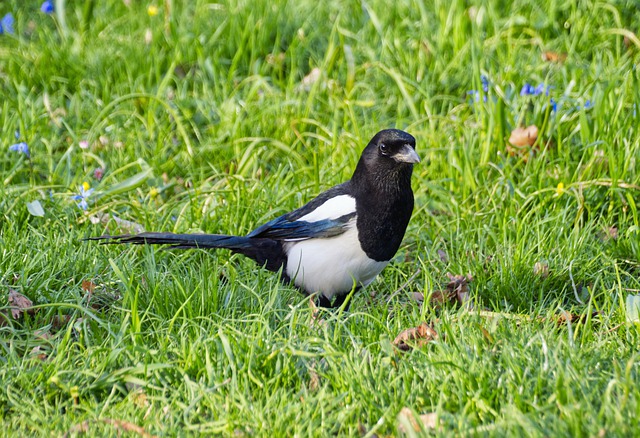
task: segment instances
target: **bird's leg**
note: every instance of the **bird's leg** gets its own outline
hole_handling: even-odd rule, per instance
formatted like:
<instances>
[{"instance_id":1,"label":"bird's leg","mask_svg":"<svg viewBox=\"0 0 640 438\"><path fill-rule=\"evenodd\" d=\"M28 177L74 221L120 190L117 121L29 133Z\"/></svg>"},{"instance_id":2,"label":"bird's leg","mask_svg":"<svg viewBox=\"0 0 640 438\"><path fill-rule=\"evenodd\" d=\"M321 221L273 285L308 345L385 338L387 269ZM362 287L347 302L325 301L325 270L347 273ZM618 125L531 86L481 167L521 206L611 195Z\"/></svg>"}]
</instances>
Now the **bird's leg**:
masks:
<instances>
[{"instance_id":1,"label":"bird's leg","mask_svg":"<svg viewBox=\"0 0 640 438\"><path fill-rule=\"evenodd\" d=\"M333 302L330 306L335 309L339 309L345 302L350 295L353 295L350 293L345 293L347 294L337 295L336 296ZM346 303L343 310L348 311L351 303L351 299L349 299Z\"/></svg>"}]
</instances>

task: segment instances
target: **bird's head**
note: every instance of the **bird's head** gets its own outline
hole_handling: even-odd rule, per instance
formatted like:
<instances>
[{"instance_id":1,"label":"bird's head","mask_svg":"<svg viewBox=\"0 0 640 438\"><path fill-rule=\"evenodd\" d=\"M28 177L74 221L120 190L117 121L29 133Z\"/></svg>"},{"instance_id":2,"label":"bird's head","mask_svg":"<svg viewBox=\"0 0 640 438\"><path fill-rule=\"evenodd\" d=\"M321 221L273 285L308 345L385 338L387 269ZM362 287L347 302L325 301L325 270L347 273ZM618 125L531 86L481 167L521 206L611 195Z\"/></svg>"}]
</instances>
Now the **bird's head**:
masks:
<instances>
[{"instance_id":1,"label":"bird's head","mask_svg":"<svg viewBox=\"0 0 640 438\"><path fill-rule=\"evenodd\" d=\"M412 172L413 164L421 162L415 150L416 141L413 136L401 130L393 129L387 129L379 132L372 138L362 153L361 157L353 177L355 180L363 178L370 181L377 181L385 185L397 186L396 180L409 180Z\"/></svg>"},{"instance_id":2,"label":"bird's head","mask_svg":"<svg viewBox=\"0 0 640 438\"><path fill-rule=\"evenodd\" d=\"M415 138L411 135L401 130L393 129L388 129L378 132L369 143L365 151L370 156L376 156L377 160L382 162L392 160L397 165L410 165L421 161L415 150L416 142Z\"/></svg>"}]
</instances>

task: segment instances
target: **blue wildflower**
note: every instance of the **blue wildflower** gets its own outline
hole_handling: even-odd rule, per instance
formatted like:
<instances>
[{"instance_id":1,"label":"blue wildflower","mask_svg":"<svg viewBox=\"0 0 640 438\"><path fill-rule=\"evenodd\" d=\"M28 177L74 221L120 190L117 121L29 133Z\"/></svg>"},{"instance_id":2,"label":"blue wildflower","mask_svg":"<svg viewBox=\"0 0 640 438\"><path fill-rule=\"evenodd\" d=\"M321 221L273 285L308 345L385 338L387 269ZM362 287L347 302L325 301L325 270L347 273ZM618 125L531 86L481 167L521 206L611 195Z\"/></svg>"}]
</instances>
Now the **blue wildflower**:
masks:
<instances>
[{"instance_id":1,"label":"blue wildflower","mask_svg":"<svg viewBox=\"0 0 640 438\"><path fill-rule=\"evenodd\" d=\"M94 189L93 188L89 188L89 184L85 182L79 188L79 194L73 195L72 198L74 201L78 201L78 207L84 210L87 210L88 206L87 200L89 196L93 193Z\"/></svg>"},{"instance_id":2,"label":"blue wildflower","mask_svg":"<svg viewBox=\"0 0 640 438\"><path fill-rule=\"evenodd\" d=\"M557 111L557 107L558 105L554 98L551 98L550 101L552 112L556 112Z\"/></svg>"},{"instance_id":3,"label":"blue wildflower","mask_svg":"<svg viewBox=\"0 0 640 438\"><path fill-rule=\"evenodd\" d=\"M470 90L466 92L468 93L467 94L473 97L469 100L471 100L471 103L476 103L480 101L480 92L476 90ZM483 97L483 101L486 102L487 102L487 97L486 93Z\"/></svg>"},{"instance_id":4,"label":"blue wildflower","mask_svg":"<svg viewBox=\"0 0 640 438\"><path fill-rule=\"evenodd\" d=\"M486 75L481 75L480 78L483 92L483 101L487 103L487 94L489 90L489 81ZM476 103L480 101L480 92L477 90L468 90L467 95L473 96L470 100L471 103Z\"/></svg>"},{"instance_id":5,"label":"blue wildflower","mask_svg":"<svg viewBox=\"0 0 640 438\"><path fill-rule=\"evenodd\" d=\"M51 1L48 0L43 2L40 9L41 9L41 12L48 14L52 14L54 11L54 6L52 1Z\"/></svg>"},{"instance_id":6,"label":"blue wildflower","mask_svg":"<svg viewBox=\"0 0 640 438\"><path fill-rule=\"evenodd\" d=\"M590 109L594 107L594 102L589 99L585 101L584 105L581 105L579 104L575 106L575 110L578 111L582 110L582 109L586 110Z\"/></svg>"},{"instance_id":7,"label":"blue wildflower","mask_svg":"<svg viewBox=\"0 0 640 438\"><path fill-rule=\"evenodd\" d=\"M481 75L480 79L481 79L482 88L485 93L487 93L489 89L489 82L488 78L484 75Z\"/></svg>"},{"instance_id":8,"label":"blue wildflower","mask_svg":"<svg viewBox=\"0 0 640 438\"><path fill-rule=\"evenodd\" d=\"M520 92L520 94L521 96L532 95L535 93L535 87L532 85L528 83L525 83L522 88Z\"/></svg>"},{"instance_id":9,"label":"blue wildflower","mask_svg":"<svg viewBox=\"0 0 640 438\"><path fill-rule=\"evenodd\" d=\"M547 86L543 83L541 83L534 87L534 86L528 83L525 83L522 88L520 92L520 96L525 96L529 95L534 96L538 96L542 94L549 95L551 87Z\"/></svg>"},{"instance_id":10,"label":"blue wildflower","mask_svg":"<svg viewBox=\"0 0 640 438\"><path fill-rule=\"evenodd\" d=\"M22 153L28 157L29 159L30 157L30 152L28 146L26 142L19 142L21 143L14 144L10 146L9 145L9 150L17 152Z\"/></svg>"},{"instance_id":11,"label":"blue wildflower","mask_svg":"<svg viewBox=\"0 0 640 438\"><path fill-rule=\"evenodd\" d=\"M13 23L14 25L14 18L12 14L8 12L5 16L0 19L0 36L4 33L9 34L13 34L14 32Z\"/></svg>"},{"instance_id":12,"label":"blue wildflower","mask_svg":"<svg viewBox=\"0 0 640 438\"><path fill-rule=\"evenodd\" d=\"M544 82L537 85L535 88L534 93L535 96L540 95L544 93L547 96L549 96L550 88L552 87L548 86L545 86Z\"/></svg>"}]
</instances>

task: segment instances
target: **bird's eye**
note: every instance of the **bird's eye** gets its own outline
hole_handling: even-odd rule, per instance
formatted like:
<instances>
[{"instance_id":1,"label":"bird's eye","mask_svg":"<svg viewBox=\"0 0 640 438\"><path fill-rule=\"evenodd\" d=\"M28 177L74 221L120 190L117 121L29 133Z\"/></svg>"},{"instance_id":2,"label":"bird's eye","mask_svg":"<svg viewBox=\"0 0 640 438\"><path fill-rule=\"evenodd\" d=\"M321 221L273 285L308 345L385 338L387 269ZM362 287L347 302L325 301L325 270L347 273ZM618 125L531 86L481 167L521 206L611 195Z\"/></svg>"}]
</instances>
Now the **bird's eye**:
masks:
<instances>
[{"instance_id":1,"label":"bird's eye","mask_svg":"<svg viewBox=\"0 0 640 438\"><path fill-rule=\"evenodd\" d=\"M380 143L379 148L380 152L384 155L388 155L389 149L386 144L382 143Z\"/></svg>"}]
</instances>

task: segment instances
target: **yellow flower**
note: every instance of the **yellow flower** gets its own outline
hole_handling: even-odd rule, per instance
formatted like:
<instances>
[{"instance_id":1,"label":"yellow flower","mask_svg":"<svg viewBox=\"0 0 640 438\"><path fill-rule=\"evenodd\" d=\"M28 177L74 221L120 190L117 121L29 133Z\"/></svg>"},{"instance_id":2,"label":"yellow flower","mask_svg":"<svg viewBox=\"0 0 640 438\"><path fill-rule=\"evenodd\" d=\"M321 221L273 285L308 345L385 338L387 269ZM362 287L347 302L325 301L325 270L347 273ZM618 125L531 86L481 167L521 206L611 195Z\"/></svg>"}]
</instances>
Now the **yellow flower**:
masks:
<instances>
[{"instance_id":1,"label":"yellow flower","mask_svg":"<svg viewBox=\"0 0 640 438\"><path fill-rule=\"evenodd\" d=\"M148 15L152 17L158 15L159 11L159 9L157 6L153 5L149 5L147 9L147 11Z\"/></svg>"},{"instance_id":2,"label":"yellow flower","mask_svg":"<svg viewBox=\"0 0 640 438\"><path fill-rule=\"evenodd\" d=\"M82 186L85 191L88 191L90 187L89 183L85 181L85 182L82 183Z\"/></svg>"},{"instance_id":3,"label":"yellow flower","mask_svg":"<svg viewBox=\"0 0 640 438\"><path fill-rule=\"evenodd\" d=\"M159 191L156 187L152 187L149 192L149 194L150 198L154 199L155 198L159 195Z\"/></svg>"},{"instance_id":4,"label":"yellow flower","mask_svg":"<svg viewBox=\"0 0 640 438\"><path fill-rule=\"evenodd\" d=\"M565 192L565 187L563 182L559 182L556 188L556 193L559 197L560 196Z\"/></svg>"}]
</instances>

